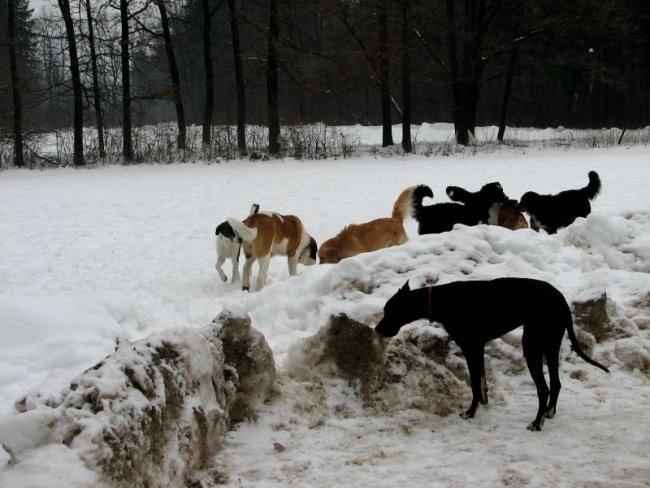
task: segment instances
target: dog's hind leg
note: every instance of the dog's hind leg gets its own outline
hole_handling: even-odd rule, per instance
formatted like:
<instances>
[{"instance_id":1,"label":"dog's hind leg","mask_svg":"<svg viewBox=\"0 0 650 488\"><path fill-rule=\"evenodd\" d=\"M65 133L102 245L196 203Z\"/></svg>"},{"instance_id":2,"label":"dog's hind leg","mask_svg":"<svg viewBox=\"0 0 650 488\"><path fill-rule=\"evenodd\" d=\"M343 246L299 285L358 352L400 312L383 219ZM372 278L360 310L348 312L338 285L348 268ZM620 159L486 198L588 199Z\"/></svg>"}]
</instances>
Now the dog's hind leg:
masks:
<instances>
[{"instance_id":1,"label":"dog's hind leg","mask_svg":"<svg viewBox=\"0 0 650 488\"><path fill-rule=\"evenodd\" d=\"M524 341L524 353L529 371L536 387L538 398L538 410L535 419L526 427L532 431L540 431L544 423L549 395L549 389L544 378L543 367L543 352L534 347L526 347Z\"/></svg>"},{"instance_id":2,"label":"dog's hind leg","mask_svg":"<svg viewBox=\"0 0 650 488\"><path fill-rule=\"evenodd\" d=\"M221 280L225 282L227 281L227 277L222 268L222 266L225 262L225 258L222 256L218 256L217 261L215 265L215 268L219 275Z\"/></svg>"},{"instance_id":3,"label":"dog's hind leg","mask_svg":"<svg viewBox=\"0 0 650 488\"><path fill-rule=\"evenodd\" d=\"M461 347L467 363L470 379L472 394L472 401L468 409L460 414L463 418L468 419L473 418L479 403L483 403L483 384L484 380L483 375L483 352L484 346L480 345L473 345ZM487 394L485 399L487 403Z\"/></svg>"},{"instance_id":4,"label":"dog's hind leg","mask_svg":"<svg viewBox=\"0 0 650 488\"><path fill-rule=\"evenodd\" d=\"M549 373L550 385L550 395L548 405L545 414L546 418L550 419L554 417L556 412L557 402L561 388L561 384L559 374L559 347L555 347L551 350L547 350L546 355L547 365Z\"/></svg>"},{"instance_id":5,"label":"dog's hind leg","mask_svg":"<svg viewBox=\"0 0 650 488\"><path fill-rule=\"evenodd\" d=\"M242 284L242 290L246 291L250 291L250 285L253 263L254 265L255 258L251 257L246 257L242 272L243 273Z\"/></svg>"},{"instance_id":6,"label":"dog's hind leg","mask_svg":"<svg viewBox=\"0 0 650 488\"><path fill-rule=\"evenodd\" d=\"M239 265L239 261L238 257L236 258L232 258L232 283L238 282L240 278Z\"/></svg>"}]
</instances>

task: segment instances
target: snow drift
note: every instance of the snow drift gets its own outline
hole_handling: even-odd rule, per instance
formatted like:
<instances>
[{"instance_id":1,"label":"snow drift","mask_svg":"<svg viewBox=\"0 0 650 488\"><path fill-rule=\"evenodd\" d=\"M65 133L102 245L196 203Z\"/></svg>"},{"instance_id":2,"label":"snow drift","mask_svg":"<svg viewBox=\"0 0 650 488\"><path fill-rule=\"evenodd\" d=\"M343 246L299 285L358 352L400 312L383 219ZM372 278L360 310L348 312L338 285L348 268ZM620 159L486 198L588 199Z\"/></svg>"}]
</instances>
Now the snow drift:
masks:
<instances>
[{"instance_id":1,"label":"snow drift","mask_svg":"<svg viewBox=\"0 0 650 488\"><path fill-rule=\"evenodd\" d=\"M209 325L199 329L177 328L136 342L118 341L115 352L73 380L69 388L58 398L33 394L19 400L16 405L19 414L5 419L0 427L1 441L14 466L28 468L32 459L44 454L78 459L85 464L86 479L77 479L80 486L109 484L113 486L179 486L187 484L195 473L217 452L223 437L233 422L253 416L256 407L270 396L275 376L275 366L272 353L261 333L251 327L249 317L241 311L224 311ZM61 464L61 473L48 473L55 476L48 486L75 486L74 481L64 476L65 470Z\"/></svg>"}]
</instances>

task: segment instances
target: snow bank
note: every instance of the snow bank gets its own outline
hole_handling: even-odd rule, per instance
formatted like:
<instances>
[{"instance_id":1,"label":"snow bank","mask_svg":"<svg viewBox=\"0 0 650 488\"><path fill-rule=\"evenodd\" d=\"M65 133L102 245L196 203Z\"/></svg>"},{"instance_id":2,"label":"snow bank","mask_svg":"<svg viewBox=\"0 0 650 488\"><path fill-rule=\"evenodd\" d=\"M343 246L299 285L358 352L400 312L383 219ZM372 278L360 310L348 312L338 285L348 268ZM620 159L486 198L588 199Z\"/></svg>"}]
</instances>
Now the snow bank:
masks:
<instances>
[{"instance_id":1,"label":"snow bank","mask_svg":"<svg viewBox=\"0 0 650 488\"><path fill-rule=\"evenodd\" d=\"M116 351L92 368L75 378L58 399L48 395L30 394L17 402L16 409L21 413L4 418L0 427L0 441L11 458L12 470L5 472L5 481L19 480L29 472L28 481L40 477L52 477L48 486L149 486L183 486L217 451L232 422L253 416L256 407L270 396L275 377L275 367L272 353L260 332L250 327L250 318L240 310L223 311L211 324L202 328L176 328L133 343L123 340L117 341ZM72 462L77 480L70 480L65 474Z\"/></svg>"},{"instance_id":2,"label":"snow bank","mask_svg":"<svg viewBox=\"0 0 650 488\"><path fill-rule=\"evenodd\" d=\"M287 370L290 377L299 381L325 385L339 379L344 379L359 398L363 407L376 414L381 413L386 414L402 409L414 408L444 416L454 411L460 411L460 400L465 397L467 375L457 349L453 352L447 337L440 328L427 327L411 330L390 341L381 338L373 329L350 318L343 313L331 318L328 324L313 336L297 344L289 354Z\"/></svg>"}]
</instances>

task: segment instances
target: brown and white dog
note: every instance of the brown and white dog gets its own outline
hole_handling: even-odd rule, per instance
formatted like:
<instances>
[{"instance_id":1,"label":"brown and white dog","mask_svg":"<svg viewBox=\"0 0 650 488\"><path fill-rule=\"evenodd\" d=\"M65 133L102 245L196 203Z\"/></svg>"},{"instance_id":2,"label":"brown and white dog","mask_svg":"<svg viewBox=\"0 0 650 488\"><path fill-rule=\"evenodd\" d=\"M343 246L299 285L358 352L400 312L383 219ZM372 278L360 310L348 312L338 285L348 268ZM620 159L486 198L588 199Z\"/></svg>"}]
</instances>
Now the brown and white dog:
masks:
<instances>
[{"instance_id":1,"label":"brown and white dog","mask_svg":"<svg viewBox=\"0 0 650 488\"><path fill-rule=\"evenodd\" d=\"M297 264L312 265L316 263L317 243L306 231L300 219L292 215L283 215L273 212L263 212L250 216L242 222L229 217L227 221L242 240L242 247L246 259L243 268L242 290L250 290L250 284L253 264L257 259L259 263L259 269L256 290L262 289L266 282L269 263L272 256L277 255L287 256L288 262L289 276L297 275Z\"/></svg>"},{"instance_id":2,"label":"brown and white dog","mask_svg":"<svg viewBox=\"0 0 650 488\"><path fill-rule=\"evenodd\" d=\"M515 206L516 202L513 200L508 200L506 203L493 205L489 210L487 223L491 225L497 225L512 230L525 229L529 228L528 222L522 213Z\"/></svg>"},{"instance_id":3,"label":"brown and white dog","mask_svg":"<svg viewBox=\"0 0 650 488\"><path fill-rule=\"evenodd\" d=\"M403 224L406 217L411 216L413 201L413 192L417 187L413 186L406 189L401 193L394 204L391 218L379 218L363 224L352 224L347 226L338 234L324 242L321 246L318 253L321 264L330 263L338 263L343 259L362 253L403 244L408 240Z\"/></svg>"}]
</instances>

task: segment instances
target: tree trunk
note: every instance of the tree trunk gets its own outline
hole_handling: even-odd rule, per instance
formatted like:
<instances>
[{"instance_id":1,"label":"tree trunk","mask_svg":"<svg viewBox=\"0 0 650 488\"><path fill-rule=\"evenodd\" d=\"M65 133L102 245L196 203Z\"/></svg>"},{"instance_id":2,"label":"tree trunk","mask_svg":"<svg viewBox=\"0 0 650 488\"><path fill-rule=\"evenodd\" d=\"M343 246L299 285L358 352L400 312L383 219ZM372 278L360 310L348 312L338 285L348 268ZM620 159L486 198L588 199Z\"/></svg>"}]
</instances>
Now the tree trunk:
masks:
<instances>
[{"instance_id":1,"label":"tree trunk","mask_svg":"<svg viewBox=\"0 0 650 488\"><path fill-rule=\"evenodd\" d=\"M379 23L379 84L381 99L382 127L382 147L393 145L392 130L391 104L390 81L390 75L388 47L388 21L386 0L381 0L379 6L379 13L378 17Z\"/></svg>"},{"instance_id":2,"label":"tree trunk","mask_svg":"<svg viewBox=\"0 0 650 488\"><path fill-rule=\"evenodd\" d=\"M402 29L402 48L403 52L402 57L402 102L403 106L402 113L402 147L404 152L408 153L412 152L411 124L412 115L411 117L411 95L410 50L410 45L408 33L409 31L409 20L410 0L403 0L402 5L402 18L403 24Z\"/></svg>"},{"instance_id":3,"label":"tree trunk","mask_svg":"<svg viewBox=\"0 0 650 488\"><path fill-rule=\"evenodd\" d=\"M205 99L202 128L202 143L204 147L209 147L211 143L211 134L214 100L214 80L212 58L212 47L211 32L212 16L209 6L209 0L202 0L203 20L203 50L206 90L205 95Z\"/></svg>"},{"instance_id":4,"label":"tree trunk","mask_svg":"<svg viewBox=\"0 0 650 488\"><path fill-rule=\"evenodd\" d=\"M123 157L126 162L132 162L134 158L133 151L131 127L132 129L131 112L130 75L129 32L128 15L128 0L120 0L120 9L121 31L122 36L121 43L121 64L122 86L122 99L123 121L122 129L123 135Z\"/></svg>"},{"instance_id":5,"label":"tree trunk","mask_svg":"<svg viewBox=\"0 0 650 488\"><path fill-rule=\"evenodd\" d=\"M82 167L85 163L83 152L83 97L79 65L74 27L70 9L69 0L58 0L59 5L65 25L69 51L70 67L73 89L74 116L73 143L73 165Z\"/></svg>"},{"instance_id":6,"label":"tree trunk","mask_svg":"<svg viewBox=\"0 0 650 488\"><path fill-rule=\"evenodd\" d=\"M103 115L101 107L101 101L98 77L98 70L93 21L91 11L90 0L86 0L86 9L88 28L88 35L90 50L93 88L93 97L98 137L98 149L100 157L103 159L106 155L104 137L104 132Z\"/></svg>"},{"instance_id":7,"label":"tree trunk","mask_svg":"<svg viewBox=\"0 0 650 488\"><path fill-rule=\"evenodd\" d=\"M470 135L475 133L477 110L484 65L480 55L480 48L482 40L482 32L485 14L485 0L469 0L464 3L464 18L460 22L456 15L454 0L447 0L446 9L448 30L449 60L449 72L451 81L454 121L457 144L467 145L470 141Z\"/></svg>"},{"instance_id":8,"label":"tree trunk","mask_svg":"<svg viewBox=\"0 0 650 488\"><path fill-rule=\"evenodd\" d=\"M508 70L506 76L506 80L500 114L499 124L499 128L497 136L498 141L503 142L506 126L507 110L511 92L512 83L514 76L514 69L516 62L518 48L515 47L510 58L508 65Z\"/></svg>"},{"instance_id":9,"label":"tree trunk","mask_svg":"<svg viewBox=\"0 0 650 488\"><path fill-rule=\"evenodd\" d=\"M159 10L163 32L163 36L172 84L173 95L177 118L178 131L177 146L179 150L185 150L186 146L186 126L180 81L169 25L167 12L164 0L157 0L156 3Z\"/></svg>"},{"instance_id":10,"label":"tree trunk","mask_svg":"<svg viewBox=\"0 0 650 488\"><path fill-rule=\"evenodd\" d=\"M246 113L245 82L243 72L243 63L241 51L239 27L236 0L228 0L228 4L230 12L230 21L233 51L233 59L235 71L236 92L237 104L237 139L239 155L244 157L247 153L246 144Z\"/></svg>"},{"instance_id":11,"label":"tree trunk","mask_svg":"<svg viewBox=\"0 0 650 488\"><path fill-rule=\"evenodd\" d=\"M14 165L21 168L25 165L22 135L22 112L21 89L16 57L17 43L17 39L15 21L16 23L14 4L14 0L8 0L8 37L10 65L13 99L13 125L14 147Z\"/></svg>"},{"instance_id":12,"label":"tree trunk","mask_svg":"<svg viewBox=\"0 0 650 488\"><path fill-rule=\"evenodd\" d=\"M279 27L278 14L279 0L270 0L269 30L268 45L267 70L267 103L268 121L269 153L274 156L279 154L280 150L280 127L278 101L278 54L277 50L279 38Z\"/></svg>"}]
</instances>

